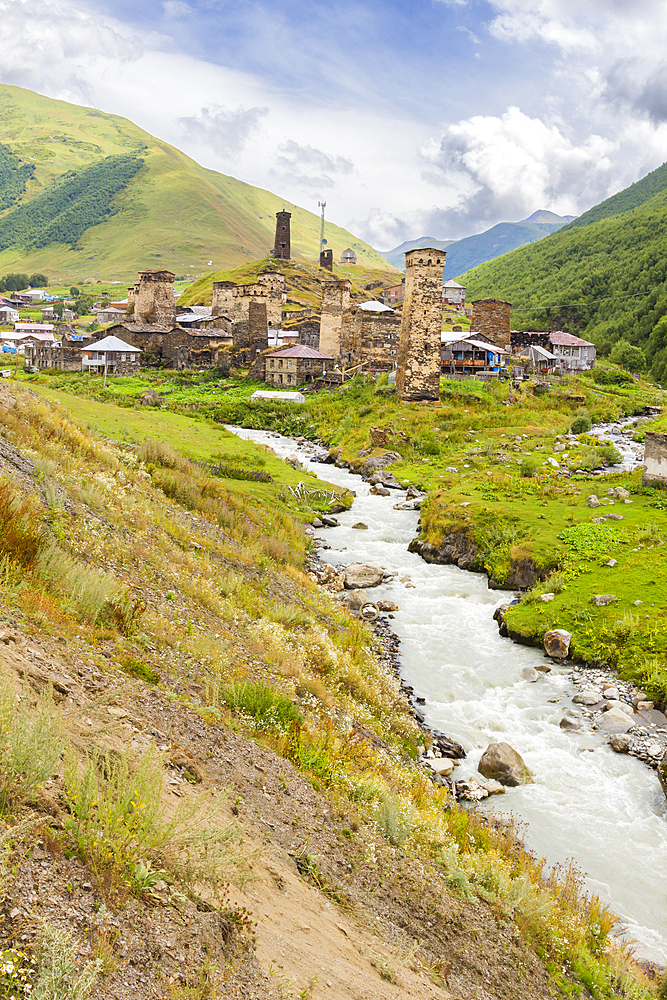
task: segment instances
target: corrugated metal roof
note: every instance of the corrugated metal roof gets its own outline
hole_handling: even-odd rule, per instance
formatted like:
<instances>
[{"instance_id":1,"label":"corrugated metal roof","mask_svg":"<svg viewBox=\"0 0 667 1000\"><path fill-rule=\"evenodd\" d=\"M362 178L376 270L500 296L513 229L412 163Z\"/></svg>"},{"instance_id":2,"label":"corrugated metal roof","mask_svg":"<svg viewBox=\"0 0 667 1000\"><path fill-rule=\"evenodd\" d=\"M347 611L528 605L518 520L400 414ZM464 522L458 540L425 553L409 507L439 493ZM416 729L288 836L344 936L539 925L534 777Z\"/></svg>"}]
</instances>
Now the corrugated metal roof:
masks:
<instances>
[{"instance_id":1,"label":"corrugated metal roof","mask_svg":"<svg viewBox=\"0 0 667 1000\"><path fill-rule=\"evenodd\" d=\"M531 350L536 351L540 355L547 359L552 360L558 360L557 356L547 350L536 344L529 345Z\"/></svg>"},{"instance_id":2,"label":"corrugated metal roof","mask_svg":"<svg viewBox=\"0 0 667 1000\"><path fill-rule=\"evenodd\" d=\"M281 351L271 353L270 357L297 357L313 359L334 360L333 356L329 356L304 345L296 345Z\"/></svg>"},{"instance_id":3,"label":"corrugated metal roof","mask_svg":"<svg viewBox=\"0 0 667 1000\"><path fill-rule=\"evenodd\" d=\"M549 334L549 340L551 344L562 346L594 346L592 343L565 332L559 331L554 331Z\"/></svg>"},{"instance_id":4,"label":"corrugated metal roof","mask_svg":"<svg viewBox=\"0 0 667 1000\"><path fill-rule=\"evenodd\" d=\"M395 312L392 308L376 300L370 300L359 304L358 308L366 311L381 312Z\"/></svg>"},{"instance_id":5,"label":"corrugated metal roof","mask_svg":"<svg viewBox=\"0 0 667 1000\"><path fill-rule=\"evenodd\" d=\"M108 336L97 342L86 346L83 350L93 350L105 352L110 351L114 351L142 353L140 349L121 340L114 336Z\"/></svg>"}]
</instances>

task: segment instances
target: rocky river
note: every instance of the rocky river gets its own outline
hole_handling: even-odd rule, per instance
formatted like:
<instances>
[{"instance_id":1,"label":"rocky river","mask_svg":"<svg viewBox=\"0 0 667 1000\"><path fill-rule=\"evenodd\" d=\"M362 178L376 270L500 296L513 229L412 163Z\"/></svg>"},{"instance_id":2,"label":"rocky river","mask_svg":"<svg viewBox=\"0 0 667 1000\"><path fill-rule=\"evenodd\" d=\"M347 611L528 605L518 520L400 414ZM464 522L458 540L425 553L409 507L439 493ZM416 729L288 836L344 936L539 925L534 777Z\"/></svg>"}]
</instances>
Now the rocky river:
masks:
<instances>
[{"instance_id":1,"label":"rocky river","mask_svg":"<svg viewBox=\"0 0 667 1000\"><path fill-rule=\"evenodd\" d=\"M556 865L572 858L586 874L587 885L619 916L625 938L667 954L667 804L655 772L637 758L612 751L605 734L591 728L591 706L572 701L583 688L604 687L605 679L565 664L550 663L550 672L542 672L546 660L541 650L520 646L501 636L493 616L496 607L511 600L512 593L488 589L487 577L454 567L427 563L407 548L417 531L419 513L405 504L405 494L392 489L387 496L372 493L370 484L340 467L320 464L325 454L315 446L268 432L230 427L237 435L267 445L284 459L294 454L322 479L357 493L350 511L337 515L339 526L317 530L321 558L335 567L361 562L385 569L385 582L372 589L372 601L388 600L398 605L390 625L400 639L401 676L414 690L426 722L463 744L468 756L454 770L453 778L485 780L475 770L488 744L506 741L521 754L533 777L533 783L511 788L478 804L479 810L512 812L525 825L527 846ZM637 462L639 454L628 439L623 460ZM564 717L582 722L580 727L560 727Z\"/></svg>"}]
</instances>

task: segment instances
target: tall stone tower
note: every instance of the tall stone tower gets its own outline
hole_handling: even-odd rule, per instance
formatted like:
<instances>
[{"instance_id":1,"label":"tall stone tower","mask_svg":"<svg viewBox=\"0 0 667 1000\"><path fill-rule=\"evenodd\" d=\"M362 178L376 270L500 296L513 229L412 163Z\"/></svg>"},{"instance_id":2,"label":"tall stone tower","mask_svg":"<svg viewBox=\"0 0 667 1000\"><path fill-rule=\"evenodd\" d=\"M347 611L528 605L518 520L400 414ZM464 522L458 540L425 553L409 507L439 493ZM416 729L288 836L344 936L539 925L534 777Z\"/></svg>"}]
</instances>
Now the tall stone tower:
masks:
<instances>
[{"instance_id":1,"label":"tall stone tower","mask_svg":"<svg viewBox=\"0 0 667 1000\"><path fill-rule=\"evenodd\" d=\"M473 308L471 320L471 331L483 334L489 338L495 345L509 350L511 341L511 330L510 321L511 303L502 300L490 299L473 301Z\"/></svg>"},{"instance_id":2,"label":"tall stone tower","mask_svg":"<svg viewBox=\"0 0 667 1000\"><path fill-rule=\"evenodd\" d=\"M287 260L291 257L290 234L290 225L291 213L282 210L276 213L276 227L274 249L273 254L274 258Z\"/></svg>"},{"instance_id":3,"label":"tall stone tower","mask_svg":"<svg viewBox=\"0 0 667 1000\"><path fill-rule=\"evenodd\" d=\"M320 268L333 272L333 249L326 249L321 251L319 261Z\"/></svg>"},{"instance_id":4,"label":"tall stone tower","mask_svg":"<svg viewBox=\"0 0 667 1000\"><path fill-rule=\"evenodd\" d=\"M234 299L233 290L237 285L231 281L220 281L213 283L212 290L212 316L215 317L222 315L232 319L234 308Z\"/></svg>"},{"instance_id":5,"label":"tall stone tower","mask_svg":"<svg viewBox=\"0 0 667 1000\"><path fill-rule=\"evenodd\" d=\"M440 354L443 300L442 295L443 271L447 254L443 251L431 248L410 250L405 254L406 276L400 335L397 357L396 389L401 399L407 401L438 400L441 362Z\"/></svg>"},{"instance_id":6,"label":"tall stone tower","mask_svg":"<svg viewBox=\"0 0 667 1000\"><path fill-rule=\"evenodd\" d=\"M161 271L139 271L139 282L134 287L134 322L139 324L154 325L171 328L175 324L176 311L173 284L176 276L168 270ZM128 295L128 306L130 300Z\"/></svg>"},{"instance_id":7,"label":"tall stone tower","mask_svg":"<svg viewBox=\"0 0 667 1000\"><path fill-rule=\"evenodd\" d=\"M320 352L337 359L341 352L341 335L344 313L350 308L350 298L351 284L348 279L333 279L322 282L322 302L319 347Z\"/></svg>"}]
</instances>

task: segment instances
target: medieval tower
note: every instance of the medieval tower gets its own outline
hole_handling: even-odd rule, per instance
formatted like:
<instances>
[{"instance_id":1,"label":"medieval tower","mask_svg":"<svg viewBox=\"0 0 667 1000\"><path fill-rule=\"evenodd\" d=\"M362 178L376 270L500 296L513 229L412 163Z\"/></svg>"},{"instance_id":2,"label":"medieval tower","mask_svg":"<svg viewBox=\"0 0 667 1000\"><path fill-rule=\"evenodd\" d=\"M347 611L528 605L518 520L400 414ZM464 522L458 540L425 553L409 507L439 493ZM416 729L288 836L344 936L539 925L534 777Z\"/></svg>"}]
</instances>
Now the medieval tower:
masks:
<instances>
[{"instance_id":1,"label":"medieval tower","mask_svg":"<svg viewBox=\"0 0 667 1000\"><path fill-rule=\"evenodd\" d=\"M319 347L320 352L337 359L341 352L341 335L344 313L349 309L351 285L349 279L334 279L322 282L322 300Z\"/></svg>"},{"instance_id":2,"label":"medieval tower","mask_svg":"<svg viewBox=\"0 0 667 1000\"><path fill-rule=\"evenodd\" d=\"M169 328L174 326L176 314L175 301L173 284L176 276L171 272L163 269L163 271L140 271L138 283L133 288L128 296L128 314L133 307L133 321L138 324L153 325Z\"/></svg>"},{"instance_id":3,"label":"medieval tower","mask_svg":"<svg viewBox=\"0 0 667 1000\"><path fill-rule=\"evenodd\" d=\"M471 320L471 332L483 334L497 346L509 350L511 342L510 327L510 321L511 303L502 300L488 299L474 301Z\"/></svg>"},{"instance_id":4,"label":"medieval tower","mask_svg":"<svg viewBox=\"0 0 667 1000\"><path fill-rule=\"evenodd\" d=\"M274 259L289 260L291 255L290 234L290 225L291 213L284 210L276 213L276 223L275 240L273 254Z\"/></svg>"},{"instance_id":5,"label":"medieval tower","mask_svg":"<svg viewBox=\"0 0 667 1000\"><path fill-rule=\"evenodd\" d=\"M443 272L446 258L445 251L429 248L409 250L405 255L406 275L405 288L397 362L396 389L403 401L439 400L439 390L441 359L440 354L443 300L442 295Z\"/></svg>"}]
</instances>

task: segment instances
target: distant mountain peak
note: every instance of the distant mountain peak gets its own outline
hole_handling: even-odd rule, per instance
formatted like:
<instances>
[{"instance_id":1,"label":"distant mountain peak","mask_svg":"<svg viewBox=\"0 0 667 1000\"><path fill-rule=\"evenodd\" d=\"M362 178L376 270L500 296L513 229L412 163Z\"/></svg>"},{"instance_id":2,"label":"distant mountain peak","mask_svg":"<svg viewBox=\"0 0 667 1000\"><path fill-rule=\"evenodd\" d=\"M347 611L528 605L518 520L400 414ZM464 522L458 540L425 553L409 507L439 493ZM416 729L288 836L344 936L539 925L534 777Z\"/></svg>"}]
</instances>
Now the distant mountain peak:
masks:
<instances>
[{"instance_id":1,"label":"distant mountain peak","mask_svg":"<svg viewBox=\"0 0 667 1000\"><path fill-rule=\"evenodd\" d=\"M561 216L547 210L538 210L520 223L548 223L553 224L557 223L566 224L572 222L577 216L571 215Z\"/></svg>"}]
</instances>

